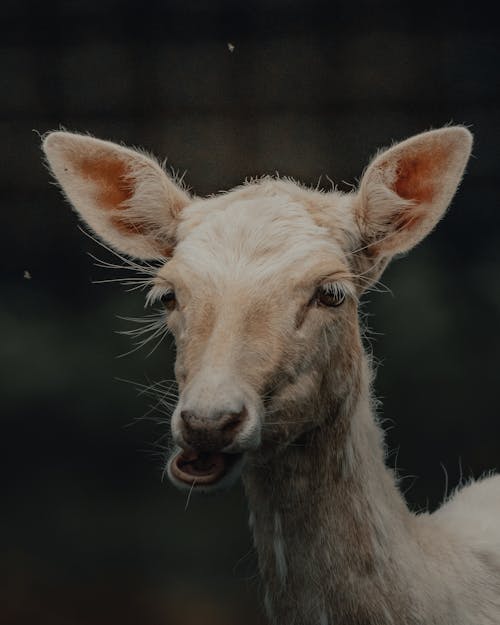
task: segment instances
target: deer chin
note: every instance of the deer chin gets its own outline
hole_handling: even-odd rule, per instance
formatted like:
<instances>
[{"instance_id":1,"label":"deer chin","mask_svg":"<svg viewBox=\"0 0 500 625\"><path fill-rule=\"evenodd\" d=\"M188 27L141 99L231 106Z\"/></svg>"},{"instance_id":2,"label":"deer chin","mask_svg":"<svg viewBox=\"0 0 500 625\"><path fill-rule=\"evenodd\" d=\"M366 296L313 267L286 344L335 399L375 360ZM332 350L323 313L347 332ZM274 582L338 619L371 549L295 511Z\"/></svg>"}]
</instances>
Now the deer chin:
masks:
<instances>
[{"instance_id":1,"label":"deer chin","mask_svg":"<svg viewBox=\"0 0 500 625\"><path fill-rule=\"evenodd\" d=\"M201 492L206 492L218 490L232 486L240 476L244 461L244 453L206 452L191 449L191 450L176 450L167 463L167 470L170 481L176 486L181 489L195 490Z\"/></svg>"}]
</instances>

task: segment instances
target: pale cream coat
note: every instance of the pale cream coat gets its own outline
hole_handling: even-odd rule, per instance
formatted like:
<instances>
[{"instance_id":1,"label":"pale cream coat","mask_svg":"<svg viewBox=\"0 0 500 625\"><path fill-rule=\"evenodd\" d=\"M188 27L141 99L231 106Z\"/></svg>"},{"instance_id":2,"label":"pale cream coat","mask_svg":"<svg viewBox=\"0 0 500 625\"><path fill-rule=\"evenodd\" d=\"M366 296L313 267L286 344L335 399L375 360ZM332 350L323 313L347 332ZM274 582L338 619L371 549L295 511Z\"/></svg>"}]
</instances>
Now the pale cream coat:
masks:
<instances>
[{"instance_id":1,"label":"pale cream coat","mask_svg":"<svg viewBox=\"0 0 500 625\"><path fill-rule=\"evenodd\" d=\"M429 233L444 213L461 179L471 149L472 137L464 127L449 127L418 135L380 153L367 167L356 193L320 193L283 179L264 178L208 199L192 198L147 155L86 136L55 131L43 141L47 159L66 196L95 233L122 254L160 261L150 299L175 291L176 304L165 320L177 341L176 373L180 391L179 403L172 417L173 438L182 445L182 410L188 408L198 414L245 409L245 419L230 448L243 459L217 486L229 484L242 472L251 512L250 520L265 590L265 604L270 623L285 625L500 625L500 476L494 476L464 487L434 514L410 514L392 473L385 465L383 435L372 404L370 359L363 350L358 323L358 298L375 281L393 256L407 251ZM317 293L327 283L346 295L342 304L333 308L320 305Z\"/></svg>"}]
</instances>

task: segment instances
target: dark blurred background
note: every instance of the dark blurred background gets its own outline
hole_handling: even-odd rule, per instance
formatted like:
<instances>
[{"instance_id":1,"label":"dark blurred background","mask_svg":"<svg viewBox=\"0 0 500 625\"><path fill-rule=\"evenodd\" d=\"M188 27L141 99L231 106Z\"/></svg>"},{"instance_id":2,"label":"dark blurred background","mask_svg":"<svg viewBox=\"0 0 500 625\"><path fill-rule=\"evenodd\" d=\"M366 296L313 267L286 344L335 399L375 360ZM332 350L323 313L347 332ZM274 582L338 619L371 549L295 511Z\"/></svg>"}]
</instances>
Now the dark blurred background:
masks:
<instances>
[{"instance_id":1,"label":"dark blurred background","mask_svg":"<svg viewBox=\"0 0 500 625\"><path fill-rule=\"evenodd\" d=\"M51 1L40 3L4 0L1 7L0 68L0 135L3 152L0 180L2 225L1 354L2 493L0 523L0 623L54 625L216 625L261 623L259 585L246 521L247 511L241 488L213 498L187 500L161 480L163 424L139 419L148 409L149 400L119 378L141 383L172 377L173 346L164 343L149 359L145 350L121 359L115 357L131 348L128 338L112 332L132 327L115 316L142 315L143 295L126 293L118 284L92 284L120 274L96 268L86 252L110 258L77 229L77 220L50 181L42 163L37 132L63 127L144 147L169 160L198 194L210 194L240 183L247 176L277 172L329 187L328 176L347 189L379 146L452 121L470 125L476 137L475 156L451 211L435 233L409 256L392 265L382 280L394 294L371 293L363 306L373 332L371 346L380 364L376 389L383 402L392 462L407 476L401 483L412 509L434 508L459 480L500 465L500 410L498 406L500 226L496 172L500 136L498 19L478 2L301 2L297 0L164 2Z\"/></svg>"}]
</instances>

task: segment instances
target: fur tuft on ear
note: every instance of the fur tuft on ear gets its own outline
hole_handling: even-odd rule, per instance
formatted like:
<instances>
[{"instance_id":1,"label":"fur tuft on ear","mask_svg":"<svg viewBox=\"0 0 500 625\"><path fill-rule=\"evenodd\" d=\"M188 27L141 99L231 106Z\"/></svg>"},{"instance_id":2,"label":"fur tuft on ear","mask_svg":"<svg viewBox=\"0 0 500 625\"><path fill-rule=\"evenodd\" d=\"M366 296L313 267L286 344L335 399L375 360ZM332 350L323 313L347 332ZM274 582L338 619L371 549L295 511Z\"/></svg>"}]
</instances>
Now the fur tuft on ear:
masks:
<instances>
[{"instance_id":1,"label":"fur tuft on ear","mask_svg":"<svg viewBox=\"0 0 500 625\"><path fill-rule=\"evenodd\" d=\"M49 166L67 198L83 219L100 238L122 253L141 259L151 259L170 256L175 245L177 224L180 211L191 201L189 195L167 175L157 161L143 153L109 142L82 135L58 131L45 135L43 147Z\"/></svg>"},{"instance_id":2,"label":"fur tuft on ear","mask_svg":"<svg viewBox=\"0 0 500 625\"><path fill-rule=\"evenodd\" d=\"M446 210L460 182L472 148L472 135L464 126L454 126L422 133L398 144L378 154L367 168L362 178L355 203L355 216L358 224L364 255L382 268L393 255L406 252L421 241L435 226Z\"/></svg>"}]
</instances>

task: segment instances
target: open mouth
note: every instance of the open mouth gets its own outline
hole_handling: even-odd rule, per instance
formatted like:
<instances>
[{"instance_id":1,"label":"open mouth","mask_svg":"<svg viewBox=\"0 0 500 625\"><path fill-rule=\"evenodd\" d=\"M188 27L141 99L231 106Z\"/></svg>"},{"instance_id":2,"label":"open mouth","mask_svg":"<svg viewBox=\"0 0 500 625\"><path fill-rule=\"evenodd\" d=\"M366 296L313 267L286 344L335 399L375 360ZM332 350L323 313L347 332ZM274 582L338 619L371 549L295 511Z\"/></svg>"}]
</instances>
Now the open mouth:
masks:
<instances>
[{"instance_id":1,"label":"open mouth","mask_svg":"<svg viewBox=\"0 0 500 625\"><path fill-rule=\"evenodd\" d=\"M217 485L225 480L223 479L232 472L242 459L243 454L232 454L221 452L205 452L193 450L186 451L182 450L170 460L169 466L172 477L184 485L192 487Z\"/></svg>"}]
</instances>

